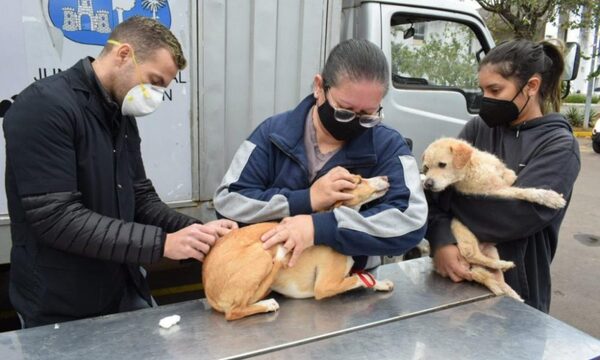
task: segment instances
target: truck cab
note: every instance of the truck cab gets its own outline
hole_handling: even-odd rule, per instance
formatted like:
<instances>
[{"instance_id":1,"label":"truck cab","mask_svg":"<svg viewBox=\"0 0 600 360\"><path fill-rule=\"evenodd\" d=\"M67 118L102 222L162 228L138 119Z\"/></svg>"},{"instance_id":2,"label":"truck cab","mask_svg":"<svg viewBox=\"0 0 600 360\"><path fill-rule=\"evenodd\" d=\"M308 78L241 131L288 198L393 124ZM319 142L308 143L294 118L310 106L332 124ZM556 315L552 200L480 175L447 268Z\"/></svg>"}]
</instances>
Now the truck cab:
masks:
<instances>
[{"instance_id":1,"label":"truck cab","mask_svg":"<svg viewBox=\"0 0 600 360\"><path fill-rule=\"evenodd\" d=\"M462 3L455 1L419 1L402 0L385 2L355 1L345 1L342 11L342 39L353 38L368 39L381 47L391 66L390 90L382 103L386 124L396 129L404 136L413 139L413 152L418 159L427 145L441 136L456 136L465 123L478 114L481 96L477 76L479 60L494 46L494 42L480 15Z\"/></svg>"}]
</instances>

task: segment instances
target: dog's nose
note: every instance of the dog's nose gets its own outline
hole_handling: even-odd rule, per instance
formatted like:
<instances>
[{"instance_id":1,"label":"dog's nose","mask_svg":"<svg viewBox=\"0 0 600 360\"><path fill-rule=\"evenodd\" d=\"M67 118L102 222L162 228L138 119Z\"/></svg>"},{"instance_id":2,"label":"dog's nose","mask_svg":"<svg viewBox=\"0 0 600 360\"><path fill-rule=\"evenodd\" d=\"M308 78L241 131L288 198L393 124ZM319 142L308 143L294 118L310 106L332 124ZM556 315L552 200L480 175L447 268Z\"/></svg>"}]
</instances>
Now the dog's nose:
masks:
<instances>
[{"instance_id":1,"label":"dog's nose","mask_svg":"<svg viewBox=\"0 0 600 360\"><path fill-rule=\"evenodd\" d=\"M433 187L434 183L433 179L429 178L424 181L423 186L426 189L431 189Z\"/></svg>"}]
</instances>

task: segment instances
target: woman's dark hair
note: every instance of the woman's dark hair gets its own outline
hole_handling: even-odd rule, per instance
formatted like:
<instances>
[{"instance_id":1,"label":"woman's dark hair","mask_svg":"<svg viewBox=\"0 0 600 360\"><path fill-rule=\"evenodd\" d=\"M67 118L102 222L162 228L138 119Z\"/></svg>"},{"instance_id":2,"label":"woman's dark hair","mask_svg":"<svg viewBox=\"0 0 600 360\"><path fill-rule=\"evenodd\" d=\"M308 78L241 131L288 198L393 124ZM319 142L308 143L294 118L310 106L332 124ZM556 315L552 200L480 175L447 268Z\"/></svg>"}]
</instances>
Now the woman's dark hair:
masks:
<instances>
[{"instance_id":1,"label":"woman's dark hair","mask_svg":"<svg viewBox=\"0 0 600 360\"><path fill-rule=\"evenodd\" d=\"M526 39L520 39L504 42L495 47L484 57L479 66L480 70L485 65L492 65L497 73L507 79L516 78L518 87L522 88L533 75L538 73L541 77L540 96L540 103L543 113L560 110L561 96L561 79L564 68L564 62L561 50L555 45L547 41L537 43Z\"/></svg>"},{"instance_id":2,"label":"woman's dark hair","mask_svg":"<svg viewBox=\"0 0 600 360\"><path fill-rule=\"evenodd\" d=\"M385 56L381 49L369 41L363 40L351 39L341 42L333 48L327 59L321 75L324 81L324 88L333 87L339 84L342 80L347 79L354 81L369 80L381 83L386 94L389 86L389 73L388 64Z\"/></svg>"}]
</instances>

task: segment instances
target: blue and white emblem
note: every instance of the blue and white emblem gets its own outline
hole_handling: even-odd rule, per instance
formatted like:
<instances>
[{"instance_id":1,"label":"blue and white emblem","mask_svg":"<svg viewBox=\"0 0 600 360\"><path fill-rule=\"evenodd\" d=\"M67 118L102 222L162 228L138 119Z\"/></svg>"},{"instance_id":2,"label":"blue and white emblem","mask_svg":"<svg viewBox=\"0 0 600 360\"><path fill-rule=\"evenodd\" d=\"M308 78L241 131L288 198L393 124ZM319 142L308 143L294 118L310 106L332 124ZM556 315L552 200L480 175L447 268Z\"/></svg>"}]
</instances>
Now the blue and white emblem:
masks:
<instances>
[{"instance_id":1,"label":"blue and white emblem","mask_svg":"<svg viewBox=\"0 0 600 360\"><path fill-rule=\"evenodd\" d=\"M142 16L154 18L170 29L171 24L171 15L168 0L48 0L48 11L53 25L62 31L65 37L78 43L94 45L104 45L113 29L121 22L132 16Z\"/></svg>"}]
</instances>

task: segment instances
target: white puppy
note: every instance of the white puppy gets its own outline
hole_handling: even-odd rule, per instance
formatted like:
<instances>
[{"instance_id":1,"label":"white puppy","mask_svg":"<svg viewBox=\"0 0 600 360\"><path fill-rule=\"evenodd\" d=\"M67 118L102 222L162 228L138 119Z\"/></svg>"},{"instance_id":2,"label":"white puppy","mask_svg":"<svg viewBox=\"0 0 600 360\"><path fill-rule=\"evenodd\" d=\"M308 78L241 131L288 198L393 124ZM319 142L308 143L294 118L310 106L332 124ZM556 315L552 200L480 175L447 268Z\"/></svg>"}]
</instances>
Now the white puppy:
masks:
<instances>
[{"instance_id":1,"label":"white puppy","mask_svg":"<svg viewBox=\"0 0 600 360\"><path fill-rule=\"evenodd\" d=\"M564 207L567 203L561 195L552 190L529 188L520 188L511 186L515 182L517 177L515 173L504 165L501 160L489 153L478 150L465 141L452 138L442 138L430 144L423 154L423 170L424 174L423 183L424 188L436 192L441 191L452 185L457 191L464 194L483 195L503 198L518 199L540 204L554 209ZM489 269L494 269L504 271L515 266L513 262L504 261L500 260L497 250L491 243L480 244L474 234L457 219L453 219L451 225L452 232L456 239L460 253L472 266L470 271L474 280L485 285L497 295L505 294L522 301L518 294L505 283L501 272L495 276Z\"/></svg>"}]
</instances>

